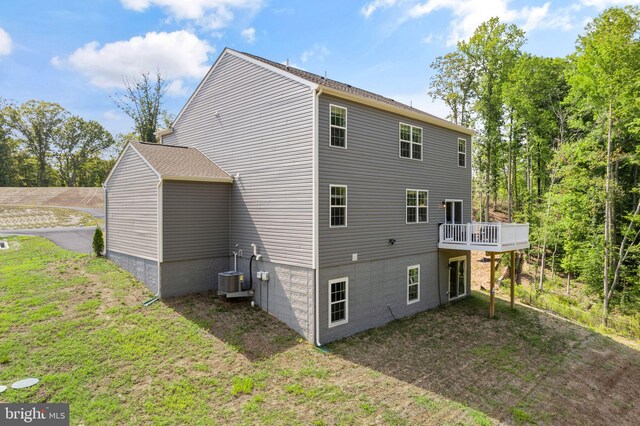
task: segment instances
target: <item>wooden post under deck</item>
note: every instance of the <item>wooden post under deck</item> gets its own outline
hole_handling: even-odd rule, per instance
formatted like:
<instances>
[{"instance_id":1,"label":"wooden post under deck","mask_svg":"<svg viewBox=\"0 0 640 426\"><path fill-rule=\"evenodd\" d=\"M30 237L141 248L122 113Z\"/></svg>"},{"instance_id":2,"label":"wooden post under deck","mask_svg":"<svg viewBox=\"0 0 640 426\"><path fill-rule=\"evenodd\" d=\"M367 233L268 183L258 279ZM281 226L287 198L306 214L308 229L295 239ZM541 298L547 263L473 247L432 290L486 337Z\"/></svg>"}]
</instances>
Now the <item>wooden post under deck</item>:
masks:
<instances>
[{"instance_id":1,"label":"wooden post under deck","mask_svg":"<svg viewBox=\"0 0 640 426\"><path fill-rule=\"evenodd\" d=\"M510 298L510 305L512 310L514 307L514 298L515 278L516 274L515 269L515 251L511 251L511 277Z\"/></svg>"},{"instance_id":2,"label":"wooden post under deck","mask_svg":"<svg viewBox=\"0 0 640 426\"><path fill-rule=\"evenodd\" d=\"M495 290L494 286L495 280L495 253L491 252L490 255L491 262L490 263L490 299L489 314L489 318L493 318L495 309L494 303L495 295Z\"/></svg>"}]
</instances>

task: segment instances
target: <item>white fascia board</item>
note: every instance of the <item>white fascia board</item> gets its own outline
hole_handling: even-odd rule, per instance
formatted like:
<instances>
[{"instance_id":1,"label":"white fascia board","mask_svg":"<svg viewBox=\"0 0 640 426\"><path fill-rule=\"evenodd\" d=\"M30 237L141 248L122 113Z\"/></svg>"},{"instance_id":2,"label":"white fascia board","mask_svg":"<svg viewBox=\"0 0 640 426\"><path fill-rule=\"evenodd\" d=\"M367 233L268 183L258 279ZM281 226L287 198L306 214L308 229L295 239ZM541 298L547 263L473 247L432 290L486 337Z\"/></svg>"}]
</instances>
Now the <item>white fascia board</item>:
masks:
<instances>
[{"instance_id":1,"label":"white fascia board","mask_svg":"<svg viewBox=\"0 0 640 426\"><path fill-rule=\"evenodd\" d=\"M280 69L228 48L225 48L216 60L187 101L170 126L172 130L187 108L202 88L220 62L226 55L230 55L234 56L283 76L300 83L312 89L316 89L318 85Z\"/></svg>"},{"instance_id":2,"label":"white fascia board","mask_svg":"<svg viewBox=\"0 0 640 426\"><path fill-rule=\"evenodd\" d=\"M161 137L167 135L169 135L173 133L173 129L172 127L168 127L168 128L158 130L153 134L157 137Z\"/></svg>"},{"instance_id":3,"label":"white fascia board","mask_svg":"<svg viewBox=\"0 0 640 426\"><path fill-rule=\"evenodd\" d=\"M261 67L292 80L297 82L308 87L312 90L318 89L318 85L306 79L297 76L279 68L273 66L264 62L230 49L224 49L229 54L235 56L253 64Z\"/></svg>"},{"instance_id":4,"label":"white fascia board","mask_svg":"<svg viewBox=\"0 0 640 426\"><path fill-rule=\"evenodd\" d=\"M225 169L220 166L212 159L204 153L198 148L194 146L193 146L189 148L191 148L196 150L210 161L217 167L225 173L233 180L233 179L232 175L225 170Z\"/></svg>"},{"instance_id":5,"label":"white fascia board","mask_svg":"<svg viewBox=\"0 0 640 426\"><path fill-rule=\"evenodd\" d=\"M178 176L162 175L161 178L164 181L170 180L171 181L182 181L201 182L224 183L233 183L233 177L213 178L204 177L188 176Z\"/></svg>"},{"instance_id":6,"label":"white fascia board","mask_svg":"<svg viewBox=\"0 0 640 426\"><path fill-rule=\"evenodd\" d=\"M351 101L394 113L406 117L458 132L466 135L473 136L475 132L465 127L455 124L443 119L424 113L408 110L404 108L395 106L373 99L363 97L324 86L319 86L324 94Z\"/></svg>"},{"instance_id":7,"label":"white fascia board","mask_svg":"<svg viewBox=\"0 0 640 426\"><path fill-rule=\"evenodd\" d=\"M160 174L148 161L133 145L129 144L129 145L133 150L145 163L152 171L156 174L157 178L161 180L162 178Z\"/></svg>"},{"instance_id":8,"label":"white fascia board","mask_svg":"<svg viewBox=\"0 0 640 426\"><path fill-rule=\"evenodd\" d=\"M112 175L118 166L125 154L129 149L132 149L147 165L156 175L160 179L160 175L151 165L140 153L139 151L135 149L131 143L127 143L127 144L120 154L116 162L109 173L103 184L106 187Z\"/></svg>"},{"instance_id":9,"label":"white fascia board","mask_svg":"<svg viewBox=\"0 0 640 426\"><path fill-rule=\"evenodd\" d=\"M111 169L103 184L102 184L105 189L113 173L118 166L125 153L129 148L131 144L127 142L127 143L123 149L120 153L114 165Z\"/></svg>"}]
</instances>

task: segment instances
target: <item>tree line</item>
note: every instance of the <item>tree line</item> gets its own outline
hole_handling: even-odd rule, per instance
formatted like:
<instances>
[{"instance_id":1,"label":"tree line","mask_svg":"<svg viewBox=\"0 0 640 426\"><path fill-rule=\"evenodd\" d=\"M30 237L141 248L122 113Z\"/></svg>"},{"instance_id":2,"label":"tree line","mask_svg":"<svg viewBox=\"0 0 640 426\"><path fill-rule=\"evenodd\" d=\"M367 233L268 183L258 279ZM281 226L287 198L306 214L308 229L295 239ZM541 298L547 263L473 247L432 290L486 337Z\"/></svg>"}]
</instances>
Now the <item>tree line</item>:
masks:
<instances>
[{"instance_id":1,"label":"tree line","mask_svg":"<svg viewBox=\"0 0 640 426\"><path fill-rule=\"evenodd\" d=\"M134 124L132 133L118 134L115 138L97 121L84 119L70 113L58 104L44 101L31 100L19 105L0 98L0 186L38 186L42 187L51 186L85 187L100 186L105 180L119 153L127 142L133 140L156 142L155 133L161 120L167 126L173 118L162 107L167 85L158 70L155 80L144 72L139 79L124 80L124 89L115 93L111 98L115 105L131 118Z\"/></svg>"},{"instance_id":2,"label":"tree line","mask_svg":"<svg viewBox=\"0 0 640 426\"><path fill-rule=\"evenodd\" d=\"M521 50L526 41L524 30L494 18L480 25L468 41L459 42L455 50L436 59L432 66L435 71L430 83L430 96L448 105L451 121L476 129L473 152L475 204L479 207L474 217L481 221L489 221L490 209L505 210L509 221L530 222L532 248L530 252L542 272L549 263L566 275L568 293L572 279L578 278L601 297L605 321L612 305L637 312L640 305L640 189L639 181L640 151L640 11L637 7L609 8L587 25L577 40L575 51L563 59L535 56ZM545 275L541 272L536 280L539 291L543 288Z\"/></svg>"}]
</instances>

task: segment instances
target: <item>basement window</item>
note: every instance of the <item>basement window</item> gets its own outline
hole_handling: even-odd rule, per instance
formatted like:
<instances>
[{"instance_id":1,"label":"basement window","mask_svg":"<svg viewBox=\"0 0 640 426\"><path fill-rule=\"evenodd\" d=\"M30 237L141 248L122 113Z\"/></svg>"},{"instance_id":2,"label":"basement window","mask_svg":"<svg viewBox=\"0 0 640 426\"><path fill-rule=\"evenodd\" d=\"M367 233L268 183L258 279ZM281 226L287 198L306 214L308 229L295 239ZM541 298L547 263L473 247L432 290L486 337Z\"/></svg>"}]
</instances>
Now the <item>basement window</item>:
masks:
<instances>
[{"instance_id":1,"label":"basement window","mask_svg":"<svg viewBox=\"0 0 640 426\"><path fill-rule=\"evenodd\" d=\"M348 322L348 277L336 279L329 281L329 327L340 325Z\"/></svg>"},{"instance_id":2,"label":"basement window","mask_svg":"<svg viewBox=\"0 0 640 426\"><path fill-rule=\"evenodd\" d=\"M407 304L418 302L420 299L420 265L414 265L407 268Z\"/></svg>"}]
</instances>

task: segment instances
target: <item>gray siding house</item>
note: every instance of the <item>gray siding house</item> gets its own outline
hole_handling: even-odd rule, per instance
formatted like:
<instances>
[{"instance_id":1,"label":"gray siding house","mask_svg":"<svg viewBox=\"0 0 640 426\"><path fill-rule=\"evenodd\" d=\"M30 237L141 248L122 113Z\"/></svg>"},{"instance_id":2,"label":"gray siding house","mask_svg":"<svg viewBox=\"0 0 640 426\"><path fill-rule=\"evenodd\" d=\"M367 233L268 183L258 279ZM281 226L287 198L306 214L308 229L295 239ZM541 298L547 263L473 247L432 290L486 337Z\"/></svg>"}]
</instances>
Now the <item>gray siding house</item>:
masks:
<instances>
[{"instance_id":1,"label":"gray siding house","mask_svg":"<svg viewBox=\"0 0 640 426\"><path fill-rule=\"evenodd\" d=\"M234 252L239 254L237 268L249 282L250 258L254 250L260 257L252 263L253 301L310 341L320 345L467 296L470 292L469 250L504 251L528 247L522 224L471 224L471 130L384 97L336 81L241 52L225 48L169 129L158 132L161 144L132 143L126 147L106 182L107 256L139 278L160 298L217 289L217 274L234 268Z\"/></svg>"}]
</instances>

